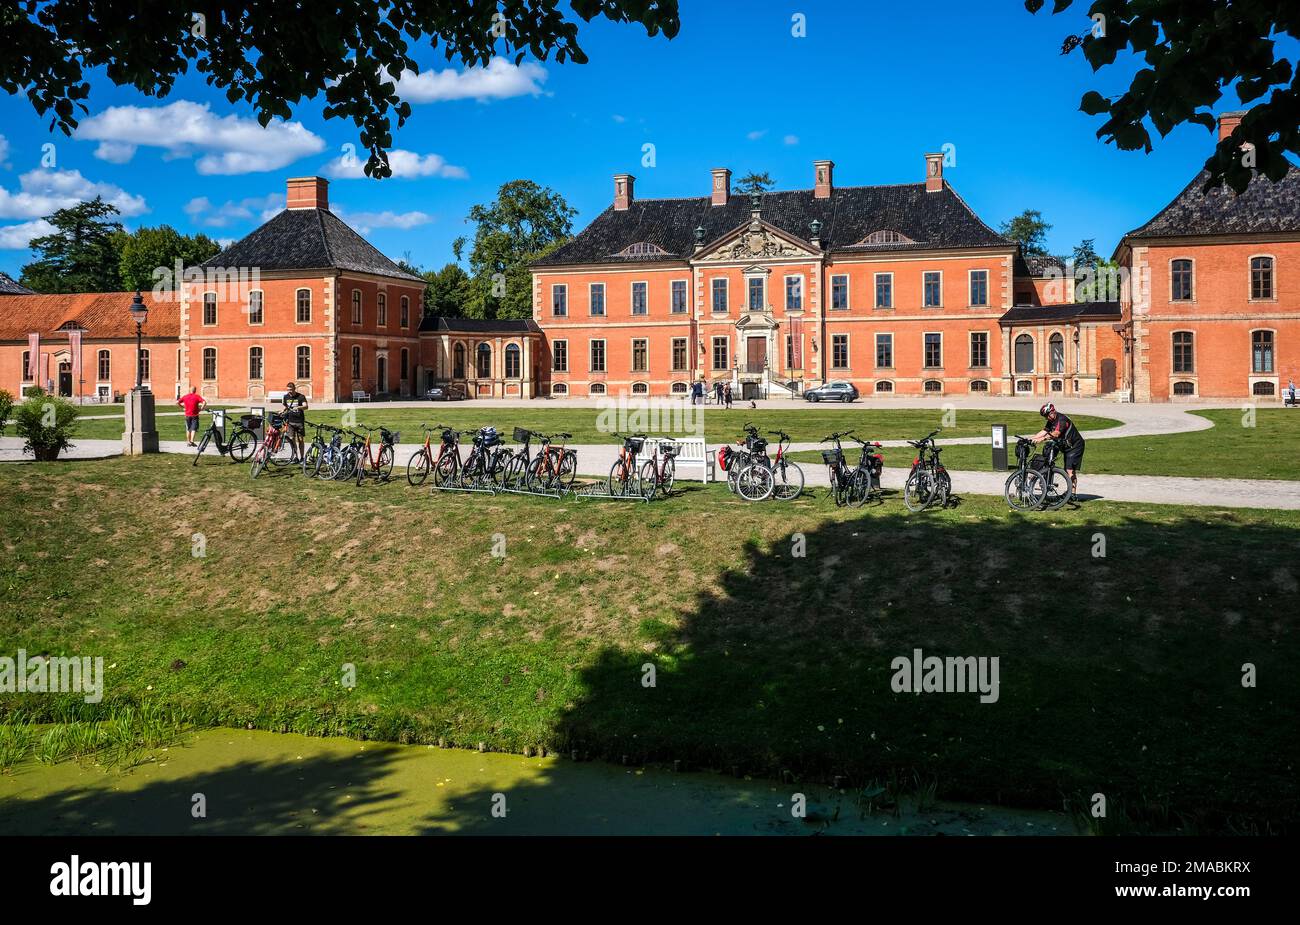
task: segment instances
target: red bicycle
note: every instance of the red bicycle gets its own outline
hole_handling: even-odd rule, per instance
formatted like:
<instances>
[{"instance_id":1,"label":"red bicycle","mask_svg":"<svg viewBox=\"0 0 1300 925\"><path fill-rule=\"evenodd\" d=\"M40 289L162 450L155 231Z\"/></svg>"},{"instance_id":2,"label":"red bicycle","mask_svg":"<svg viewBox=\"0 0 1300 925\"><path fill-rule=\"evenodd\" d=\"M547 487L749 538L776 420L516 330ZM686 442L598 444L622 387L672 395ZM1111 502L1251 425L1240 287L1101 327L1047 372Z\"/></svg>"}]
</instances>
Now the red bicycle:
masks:
<instances>
[{"instance_id":1,"label":"red bicycle","mask_svg":"<svg viewBox=\"0 0 1300 925\"><path fill-rule=\"evenodd\" d=\"M268 465L287 465L293 461L294 450L293 441L287 438L287 427L283 415L273 412L269 419L265 438L253 453L250 471L251 477L255 479L263 472Z\"/></svg>"}]
</instances>

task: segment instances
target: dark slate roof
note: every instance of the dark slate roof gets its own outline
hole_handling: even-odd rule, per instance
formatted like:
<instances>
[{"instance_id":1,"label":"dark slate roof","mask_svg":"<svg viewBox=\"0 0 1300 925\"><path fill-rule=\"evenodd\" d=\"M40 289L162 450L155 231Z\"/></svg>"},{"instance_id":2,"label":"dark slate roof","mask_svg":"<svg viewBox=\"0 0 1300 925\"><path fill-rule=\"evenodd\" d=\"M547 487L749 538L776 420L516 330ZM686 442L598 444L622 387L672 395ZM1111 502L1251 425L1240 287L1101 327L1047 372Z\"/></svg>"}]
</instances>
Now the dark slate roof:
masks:
<instances>
[{"instance_id":1,"label":"dark slate roof","mask_svg":"<svg viewBox=\"0 0 1300 925\"><path fill-rule=\"evenodd\" d=\"M336 269L372 274L419 282L425 281L403 270L327 209L284 210L245 237L204 263L203 267L256 267L263 271L285 270Z\"/></svg>"},{"instance_id":2,"label":"dark slate roof","mask_svg":"<svg viewBox=\"0 0 1300 925\"><path fill-rule=\"evenodd\" d=\"M1054 255L1034 255L1017 252L1014 270L1016 276L1046 277L1054 274L1065 274L1067 258Z\"/></svg>"},{"instance_id":3,"label":"dark slate roof","mask_svg":"<svg viewBox=\"0 0 1300 925\"><path fill-rule=\"evenodd\" d=\"M1121 316L1120 302L1084 302L1037 306L1016 306L1007 311L1000 319L1000 324L1046 324L1082 321L1118 320Z\"/></svg>"},{"instance_id":4,"label":"dark slate roof","mask_svg":"<svg viewBox=\"0 0 1300 925\"><path fill-rule=\"evenodd\" d=\"M995 246L1006 247L1011 243L983 223L949 185L934 193L926 193L924 183L880 186L843 187L834 189L828 199L815 199L813 189L763 193L760 218L786 233L806 241L812 236L808 225L815 219L822 223L820 238L823 249L863 253L880 250ZM620 262L682 261L694 252L696 226L702 227L707 245L750 221L751 202L746 194L733 195L725 206L712 206L709 197L634 200L626 211L607 208L570 242L535 262L533 266ZM916 243L861 246L857 244L874 231L896 231ZM661 257L617 257L627 246L643 242L654 244L667 253Z\"/></svg>"},{"instance_id":5,"label":"dark slate roof","mask_svg":"<svg viewBox=\"0 0 1300 925\"><path fill-rule=\"evenodd\" d=\"M0 295L29 295L35 292L19 284L4 272L0 272Z\"/></svg>"},{"instance_id":6,"label":"dark slate roof","mask_svg":"<svg viewBox=\"0 0 1300 925\"><path fill-rule=\"evenodd\" d=\"M1237 196L1227 187L1214 188L1208 194L1201 191L1208 173L1203 171L1152 219L1142 226L1129 232L1124 238L1141 238L1171 236L1300 232L1300 169L1292 164L1283 178L1275 183L1258 173L1243 192Z\"/></svg>"},{"instance_id":7,"label":"dark slate roof","mask_svg":"<svg viewBox=\"0 0 1300 925\"><path fill-rule=\"evenodd\" d=\"M419 332L484 334L508 336L529 333L541 333L540 327L531 319L483 319L430 317L426 316L421 322Z\"/></svg>"}]
</instances>

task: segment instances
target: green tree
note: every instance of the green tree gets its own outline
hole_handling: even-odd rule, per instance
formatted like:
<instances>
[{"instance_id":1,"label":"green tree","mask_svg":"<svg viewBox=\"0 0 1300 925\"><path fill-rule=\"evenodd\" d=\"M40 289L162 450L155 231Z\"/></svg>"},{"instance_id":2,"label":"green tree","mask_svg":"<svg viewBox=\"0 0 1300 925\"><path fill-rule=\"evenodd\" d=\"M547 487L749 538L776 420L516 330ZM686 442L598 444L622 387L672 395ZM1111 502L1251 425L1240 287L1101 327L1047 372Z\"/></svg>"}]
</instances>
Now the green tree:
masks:
<instances>
[{"instance_id":1,"label":"green tree","mask_svg":"<svg viewBox=\"0 0 1300 925\"><path fill-rule=\"evenodd\" d=\"M449 262L440 271L428 271L422 274L428 283L425 293L425 314L434 317L460 317L464 315L464 303L466 299L471 278L457 263Z\"/></svg>"},{"instance_id":2,"label":"green tree","mask_svg":"<svg viewBox=\"0 0 1300 925\"><path fill-rule=\"evenodd\" d=\"M180 261L183 268L195 266L209 259L221 251L220 245L204 234L182 235L168 224L155 227L144 227L132 232L122 232L119 241L119 266L122 285L126 290L137 289L148 290L156 284L155 270L164 269L174 276L176 260Z\"/></svg>"},{"instance_id":3,"label":"green tree","mask_svg":"<svg viewBox=\"0 0 1300 925\"><path fill-rule=\"evenodd\" d=\"M464 316L478 318L529 318L532 313L532 288L530 263L569 238L572 230L572 219L576 214L560 194L529 180L513 180L502 185L493 203L474 205L466 220L476 225L468 256L470 269L462 305ZM452 244L459 261L468 242L463 236Z\"/></svg>"},{"instance_id":4,"label":"green tree","mask_svg":"<svg viewBox=\"0 0 1300 925\"><path fill-rule=\"evenodd\" d=\"M1026 209L1022 213L1003 223L1000 229L1002 236L1019 243L1023 252L1027 255L1046 255L1047 251L1045 243L1047 232L1052 228L1051 224L1044 221L1039 210Z\"/></svg>"},{"instance_id":5,"label":"green tree","mask_svg":"<svg viewBox=\"0 0 1300 925\"><path fill-rule=\"evenodd\" d=\"M589 59L578 43L578 24L566 17L557 0L460 3L449 0L339 0L319 15L297 3L222 3L204 0L181 6L167 0L140 0L128 5L106 5L100 0L52 0L0 6L0 43L23 53L0 55L0 89L11 96L25 96L40 115L69 135L91 90L84 73L93 71L115 83L161 99L171 93L177 77L193 68L232 102L247 100L264 126L273 118L290 118L295 105L323 94L325 118L348 118L359 128L361 145L371 152L365 170L370 176L390 176L385 152L392 144L391 114L395 112L399 129L411 114L411 105L400 98L396 79L405 71L418 72L417 57L428 60L432 49L467 66L483 66L497 56L512 57L517 65L525 56L582 64ZM599 16L620 24L641 24L649 36L675 37L680 25L677 0L570 0L567 7L585 23Z\"/></svg>"},{"instance_id":6,"label":"green tree","mask_svg":"<svg viewBox=\"0 0 1300 925\"><path fill-rule=\"evenodd\" d=\"M1128 90L1112 97L1091 89L1082 96L1080 111L1108 117L1095 134L1123 150L1153 150L1147 121L1164 137L1182 123L1196 123L1214 132L1217 122L1211 108L1221 101L1225 88L1233 86L1241 106L1254 106L1229 138L1220 142L1205 163L1208 190L1225 182L1238 192L1246 189L1255 168L1275 182L1290 169L1285 153L1300 154L1300 76L1291 61L1279 54L1279 40L1300 40L1300 5L1268 0L1094 0L1088 8L1088 31L1067 36L1061 51L1066 55L1079 47L1095 73L1116 66L1117 59L1144 61L1130 79ZM1053 0L1052 12L1057 15L1073 7L1073 0ZM1043 8L1045 0L1025 0L1026 9L1035 14ZM1115 82L1108 74L1104 83Z\"/></svg>"},{"instance_id":7,"label":"green tree","mask_svg":"<svg viewBox=\"0 0 1300 925\"><path fill-rule=\"evenodd\" d=\"M56 230L51 234L33 239L29 245L39 258L22 268L21 283L39 293L104 292L120 290L120 257L118 249L123 226L112 218L119 210L99 197L72 207L58 210L46 219Z\"/></svg>"},{"instance_id":8,"label":"green tree","mask_svg":"<svg viewBox=\"0 0 1300 925\"><path fill-rule=\"evenodd\" d=\"M1095 249L1095 239L1083 239L1072 251L1072 260L1077 270L1095 266L1101 260Z\"/></svg>"},{"instance_id":9,"label":"green tree","mask_svg":"<svg viewBox=\"0 0 1300 925\"><path fill-rule=\"evenodd\" d=\"M751 172L738 180L735 189L737 195L748 195L756 192L761 193L768 191L775 185L773 180L767 172Z\"/></svg>"}]
</instances>

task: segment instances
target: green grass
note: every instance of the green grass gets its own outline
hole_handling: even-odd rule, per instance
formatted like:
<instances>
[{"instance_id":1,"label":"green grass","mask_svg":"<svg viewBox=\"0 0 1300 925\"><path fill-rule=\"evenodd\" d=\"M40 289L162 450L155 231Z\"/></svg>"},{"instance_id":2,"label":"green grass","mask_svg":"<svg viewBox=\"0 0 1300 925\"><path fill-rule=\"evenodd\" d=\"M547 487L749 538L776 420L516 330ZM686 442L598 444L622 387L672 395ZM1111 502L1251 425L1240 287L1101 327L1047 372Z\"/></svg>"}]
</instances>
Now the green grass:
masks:
<instances>
[{"instance_id":1,"label":"green grass","mask_svg":"<svg viewBox=\"0 0 1300 925\"><path fill-rule=\"evenodd\" d=\"M1171 435L1094 439L1087 442L1083 470L1087 474L1149 475L1300 480L1300 413L1287 409L1257 409L1253 427L1243 426L1243 413L1233 408L1192 412L1213 422L1214 429ZM945 465L952 470L988 470L991 466L991 448L987 445L956 445L944 447L942 457ZM886 466L909 468L915 452L908 447L884 449ZM802 463L822 463L819 451L795 453L792 458ZM1096 427L1079 421L1084 429ZM1014 463L1014 444L1009 455ZM1008 433L1019 432L1012 426Z\"/></svg>"},{"instance_id":2,"label":"green grass","mask_svg":"<svg viewBox=\"0 0 1300 925\"><path fill-rule=\"evenodd\" d=\"M952 509L910 517L895 496L876 509L838 510L820 492L791 504L747 505L715 485L657 503L559 502L514 496L433 496L400 483L359 489L281 474L252 482L241 466L193 470L181 456L22 466L0 489L0 653L103 655L107 672L103 705L51 696L5 697L0 706L40 721L94 722L122 708L165 708L189 722L521 751L528 747L776 775L937 781L939 797L1058 808L1104 791L1110 801L1189 830L1283 830L1300 819L1294 732L1300 722L1300 652L1292 620L1299 571L1284 551L1295 549L1300 513L1090 503L1058 514L1012 516L998 499L968 499ZM928 654L1000 657L1002 690L996 705L962 694L918 696L891 692L891 660L920 647ZM1260 688L1241 687L1244 663L1256 665ZM191 557L196 532L206 539L206 557ZM496 533L506 537L506 557L492 556ZM653 689L641 685L648 663L658 674ZM343 684L347 663L356 666L356 687ZM1106 539L1106 557L1094 557L1098 534Z\"/></svg>"},{"instance_id":3,"label":"green grass","mask_svg":"<svg viewBox=\"0 0 1300 925\"><path fill-rule=\"evenodd\" d=\"M682 423L665 414L662 420L628 417L622 419L594 407L561 408L536 406L514 408L476 407L471 402L420 408L361 405L356 408L353 423L384 426L401 433L404 444L422 441L420 424L448 424L460 430L492 424L509 436L515 426L545 432L569 432L574 443L615 443L611 433L636 431L681 433ZM804 409L765 410L698 408L706 437L712 443L734 441L745 423L752 422L762 430L784 429L801 442L815 441L829 432L852 429L871 439L914 439L940 427L944 413L941 409L876 409L817 406ZM1012 427L1034 427L1042 422L1035 413L963 410L955 412L955 426L947 431L953 436L986 436L992 423L1006 423ZM88 420L78 423L76 437L120 439L122 424L116 420ZM179 416L156 419L161 440L184 440L184 418ZM308 411L308 419L338 426L345 410ZM1110 419L1081 416L1075 419L1082 427L1098 429L1118 424ZM204 415L201 427L207 427L208 417Z\"/></svg>"}]
</instances>

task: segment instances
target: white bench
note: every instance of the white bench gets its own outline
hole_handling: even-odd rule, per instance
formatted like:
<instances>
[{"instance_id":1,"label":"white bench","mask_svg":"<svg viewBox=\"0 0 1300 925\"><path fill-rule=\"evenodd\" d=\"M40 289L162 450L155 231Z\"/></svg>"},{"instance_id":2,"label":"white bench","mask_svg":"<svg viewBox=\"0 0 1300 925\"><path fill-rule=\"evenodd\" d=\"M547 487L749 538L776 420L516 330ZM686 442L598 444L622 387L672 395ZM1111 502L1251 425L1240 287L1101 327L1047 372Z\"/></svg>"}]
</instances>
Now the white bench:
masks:
<instances>
[{"instance_id":1,"label":"white bench","mask_svg":"<svg viewBox=\"0 0 1300 925\"><path fill-rule=\"evenodd\" d=\"M366 402L370 401L371 397L369 393L363 390L352 390L352 403Z\"/></svg>"},{"instance_id":2,"label":"white bench","mask_svg":"<svg viewBox=\"0 0 1300 925\"><path fill-rule=\"evenodd\" d=\"M282 403L285 395L287 394L285 390L279 390L277 391L271 391L266 393L266 400L272 402Z\"/></svg>"},{"instance_id":3,"label":"white bench","mask_svg":"<svg viewBox=\"0 0 1300 925\"><path fill-rule=\"evenodd\" d=\"M675 467L696 466L701 470L699 478L705 484L714 480L716 458L709 451L706 440L702 438L688 437L673 439L646 437L640 458L648 459L658 451L659 442L673 442L679 450L675 460Z\"/></svg>"}]
</instances>

